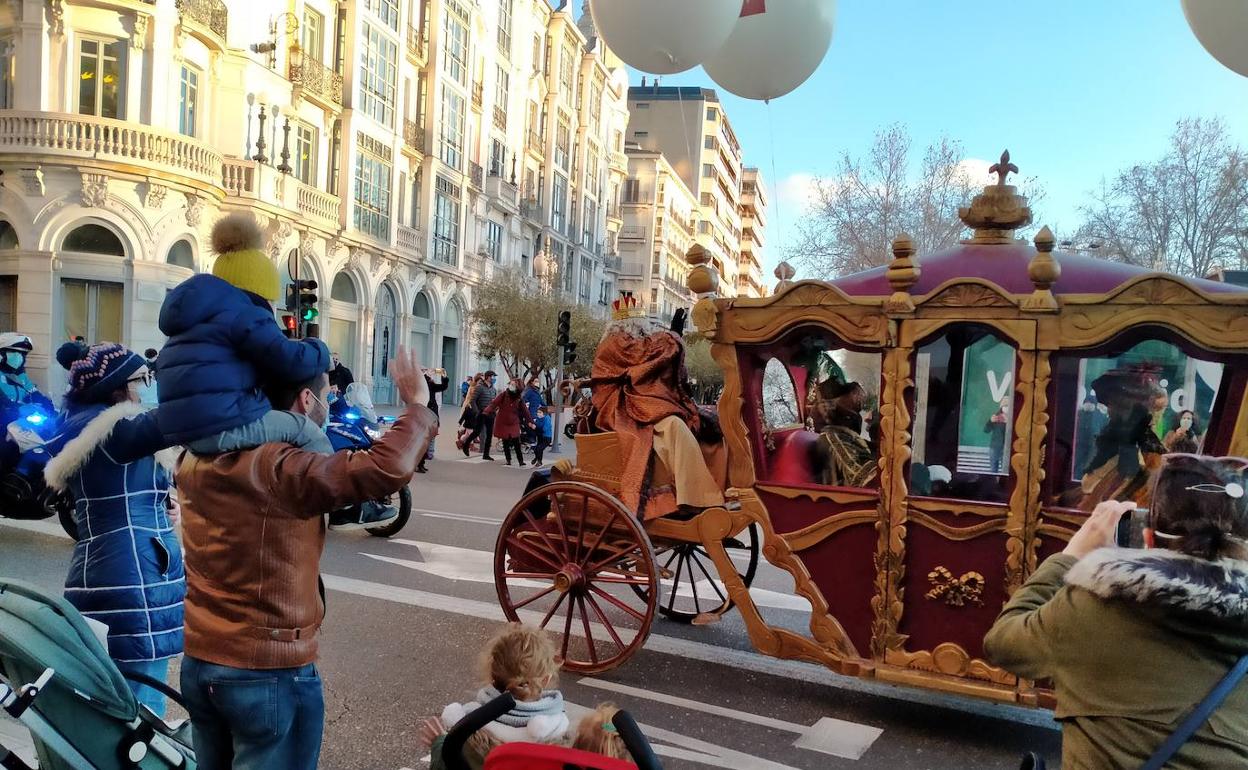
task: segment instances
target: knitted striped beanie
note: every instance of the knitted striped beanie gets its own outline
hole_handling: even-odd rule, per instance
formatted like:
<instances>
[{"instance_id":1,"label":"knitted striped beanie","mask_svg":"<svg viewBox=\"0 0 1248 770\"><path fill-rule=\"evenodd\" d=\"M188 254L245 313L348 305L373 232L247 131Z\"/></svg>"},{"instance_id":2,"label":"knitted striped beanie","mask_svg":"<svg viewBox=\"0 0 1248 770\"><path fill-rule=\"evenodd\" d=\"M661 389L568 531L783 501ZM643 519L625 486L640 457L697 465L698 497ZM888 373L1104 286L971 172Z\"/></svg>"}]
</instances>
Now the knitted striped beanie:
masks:
<instances>
[{"instance_id":1,"label":"knitted striped beanie","mask_svg":"<svg viewBox=\"0 0 1248 770\"><path fill-rule=\"evenodd\" d=\"M80 402L97 402L106 400L111 393L124 387L131 375L145 365L144 359L124 346L109 341L90 346L69 368L69 386L68 397Z\"/></svg>"}]
</instances>

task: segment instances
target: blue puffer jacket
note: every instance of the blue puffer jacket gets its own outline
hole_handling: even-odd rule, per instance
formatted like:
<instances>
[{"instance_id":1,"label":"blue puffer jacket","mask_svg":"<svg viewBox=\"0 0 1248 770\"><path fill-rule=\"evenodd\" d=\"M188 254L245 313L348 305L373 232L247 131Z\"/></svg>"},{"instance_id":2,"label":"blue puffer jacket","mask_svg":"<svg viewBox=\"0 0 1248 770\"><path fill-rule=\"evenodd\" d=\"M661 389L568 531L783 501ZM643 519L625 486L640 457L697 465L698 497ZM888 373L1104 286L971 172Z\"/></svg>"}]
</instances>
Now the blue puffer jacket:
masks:
<instances>
[{"instance_id":1,"label":"blue puffer jacket","mask_svg":"<svg viewBox=\"0 0 1248 770\"><path fill-rule=\"evenodd\" d=\"M329 369L330 358L327 346L317 338L298 341L286 338L266 303L214 276L202 273L185 281L168 294L160 311L159 328L169 339L159 354L157 375L160 404L156 416L161 430L171 442L183 444L256 421L272 408L260 389L267 382L303 382Z\"/></svg>"},{"instance_id":2,"label":"blue puffer jacket","mask_svg":"<svg viewBox=\"0 0 1248 770\"><path fill-rule=\"evenodd\" d=\"M71 490L76 498L75 518L81 540L75 545L65 588L66 599L85 615L108 625L108 654L119 662L155 661L182 653L185 576L181 548L165 508L171 476L169 453L151 454L154 421L141 415L142 405L125 403L109 407L102 405L70 406L62 436L68 440L51 448L57 452L44 471L49 487Z\"/></svg>"},{"instance_id":3,"label":"blue puffer jacket","mask_svg":"<svg viewBox=\"0 0 1248 770\"><path fill-rule=\"evenodd\" d=\"M522 398L531 415L536 415L537 409L546 405L543 397L539 390L529 387L522 392Z\"/></svg>"}]
</instances>

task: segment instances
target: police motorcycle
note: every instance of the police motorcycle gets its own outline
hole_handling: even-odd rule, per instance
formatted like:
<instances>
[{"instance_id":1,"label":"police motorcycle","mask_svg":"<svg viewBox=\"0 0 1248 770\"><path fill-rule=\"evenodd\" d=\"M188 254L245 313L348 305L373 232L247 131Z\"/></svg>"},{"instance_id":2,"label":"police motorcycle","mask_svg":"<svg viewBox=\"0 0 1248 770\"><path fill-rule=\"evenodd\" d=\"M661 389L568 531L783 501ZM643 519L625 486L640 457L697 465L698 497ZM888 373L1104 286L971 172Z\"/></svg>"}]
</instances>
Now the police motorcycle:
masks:
<instances>
[{"instance_id":1,"label":"police motorcycle","mask_svg":"<svg viewBox=\"0 0 1248 770\"><path fill-rule=\"evenodd\" d=\"M354 383L347 387L345 394L330 402L329 419L325 429L335 452L366 450L380 437L384 425L393 419L378 418L366 385ZM386 520L382 524L365 527L365 531L376 537L389 538L398 533L409 521L412 510L411 490L406 486L397 493L386 498L365 502L351 508L351 518L358 519L362 507L373 507L369 519ZM391 518L386 514L397 510L397 518Z\"/></svg>"},{"instance_id":2,"label":"police motorcycle","mask_svg":"<svg viewBox=\"0 0 1248 770\"><path fill-rule=\"evenodd\" d=\"M55 516L67 534L76 539L77 529L74 519L74 502L72 494L55 492L47 487L44 478L44 468L51 458L48 446L60 435L62 422L50 400L38 391L25 372L26 357L34 348L28 336L13 333L0 334L0 424L4 432L0 439L0 517L23 520L42 519Z\"/></svg>"}]
</instances>

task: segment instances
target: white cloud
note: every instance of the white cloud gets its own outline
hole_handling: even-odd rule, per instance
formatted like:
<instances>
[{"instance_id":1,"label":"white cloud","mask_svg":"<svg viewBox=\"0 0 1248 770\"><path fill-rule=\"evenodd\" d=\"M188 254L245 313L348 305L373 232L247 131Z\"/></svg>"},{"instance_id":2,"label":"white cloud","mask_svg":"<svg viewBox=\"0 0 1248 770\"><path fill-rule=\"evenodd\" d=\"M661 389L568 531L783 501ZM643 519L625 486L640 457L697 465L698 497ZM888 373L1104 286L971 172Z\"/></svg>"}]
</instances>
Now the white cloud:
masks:
<instances>
[{"instance_id":1,"label":"white cloud","mask_svg":"<svg viewBox=\"0 0 1248 770\"><path fill-rule=\"evenodd\" d=\"M995 177L990 174L988 170L995 162L978 158L966 158L956 163L957 172L969 183L977 187L995 182Z\"/></svg>"},{"instance_id":2,"label":"white cloud","mask_svg":"<svg viewBox=\"0 0 1248 770\"><path fill-rule=\"evenodd\" d=\"M796 172L784 178L776 187L777 201L788 211L796 213L804 212L811 201L815 199L816 191L817 177L809 172Z\"/></svg>"}]
</instances>

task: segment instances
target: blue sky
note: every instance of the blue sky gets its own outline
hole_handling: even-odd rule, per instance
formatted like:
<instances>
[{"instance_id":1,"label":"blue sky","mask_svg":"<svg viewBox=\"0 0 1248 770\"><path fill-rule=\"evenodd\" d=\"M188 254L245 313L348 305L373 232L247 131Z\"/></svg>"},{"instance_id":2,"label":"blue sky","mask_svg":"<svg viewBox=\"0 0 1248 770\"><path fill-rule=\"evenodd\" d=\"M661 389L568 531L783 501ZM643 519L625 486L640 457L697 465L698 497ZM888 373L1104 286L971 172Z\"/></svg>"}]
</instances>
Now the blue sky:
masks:
<instances>
[{"instance_id":1,"label":"blue sky","mask_svg":"<svg viewBox=\"0 0 1248 770\"><path fill-rule=\"evenodd\" d=\"M807 175L830 175L841 151L863 155L877 130L897 122L908 128L916 154L942 134L961 141L969 158L993 160L1007 147L1024 176L1035 176L1047 193L1035 214L1038 223L1049 224L1059 236L1079 226L1078 208L1104 175L1162 154L1175 122L1183 117L1222 117L1235 141L1248 146L1248 79L1225 68L1204 51L1184 21L1179 0L840 0L833 45L818 71L799 89L766 105L719 93L742 145L746 163L761 167L773 196L766 253L768 277L801 212ZM661 79L664 85L715 85L700 68ZM641 72L632 72L632 83L640 84Z\"/></svg>"}]
</instances>

